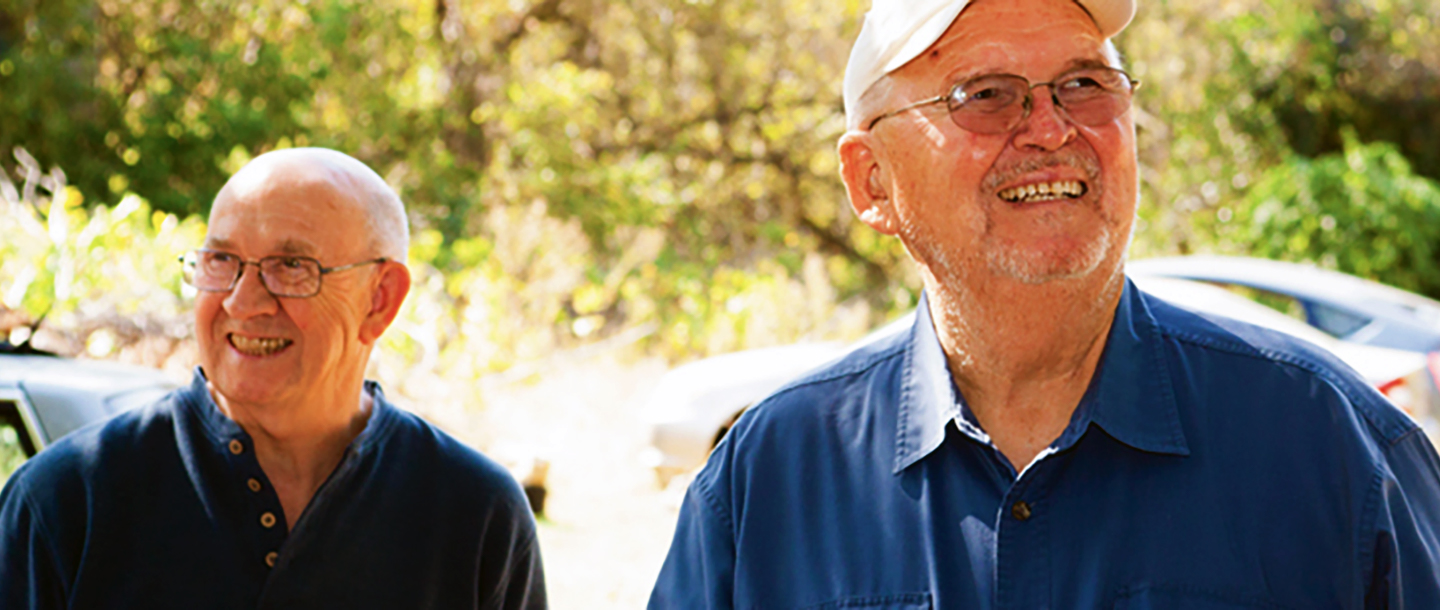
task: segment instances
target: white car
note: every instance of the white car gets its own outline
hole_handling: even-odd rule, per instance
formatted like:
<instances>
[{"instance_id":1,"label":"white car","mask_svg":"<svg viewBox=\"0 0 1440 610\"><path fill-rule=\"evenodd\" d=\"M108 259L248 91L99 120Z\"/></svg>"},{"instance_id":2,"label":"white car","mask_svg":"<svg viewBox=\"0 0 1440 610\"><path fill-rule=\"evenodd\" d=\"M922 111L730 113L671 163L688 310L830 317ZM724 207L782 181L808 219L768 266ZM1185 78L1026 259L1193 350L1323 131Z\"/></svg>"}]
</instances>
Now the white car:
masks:
<instances>
[{"instance_id":1,"label":"white car","mask_svg":"<svg viewBox=\"0 0 1440 610\"><path fill-rule=\"evenodd\" d=\"M908 330L913 323L913 312L879 328L855 344L805 343L742 351L700 360L671 369L661 380L648 401L644 416L651 430L651 447L646 450L645 461L655 469L660 485L703 464L715 446L743 411L799 375L889 334ZM1329 350L1418 421L1433 439L1440 439L1439 414L1429 412L1431 386L1425 356L1415 352L1342 342L1300 321L1224 289L1204 283L1161 277L1134 277L1138 287L1160 298L1193 311L1225 316L1290 334Z\"/></svg>"}]
</instances>

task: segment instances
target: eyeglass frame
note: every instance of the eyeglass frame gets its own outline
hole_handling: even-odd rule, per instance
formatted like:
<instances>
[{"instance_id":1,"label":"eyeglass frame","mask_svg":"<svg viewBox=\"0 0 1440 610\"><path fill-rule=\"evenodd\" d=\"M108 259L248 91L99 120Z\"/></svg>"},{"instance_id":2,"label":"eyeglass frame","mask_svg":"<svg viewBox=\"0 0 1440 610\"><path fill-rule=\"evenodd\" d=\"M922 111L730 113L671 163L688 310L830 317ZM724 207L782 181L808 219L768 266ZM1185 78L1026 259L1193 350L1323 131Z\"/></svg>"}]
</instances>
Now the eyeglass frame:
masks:
<instances>
[{"instance_id":1,"label":"eyeglass frame","mask_svg":"<svg viewBox=\"0 0 1440 610\"><path fill-rule=\"evenodd\" d=\"M995 132L991 135L1012 132L1028 118L1033 109L1033 90L1038 87L1049 86L1051 90L1051 101L1070 122L1074 120L1059 101L1058 96L1055 92L1055 85L1064 81L1075 73L1095 69L1119 73L1129 85L1128 90L1130 94L1126 110L1133 106L1133 94L1142 82L1133 78L1124 70L1108 66L1083 66L1065 72L1049 82L1033 83L1023 76L1007 73L992 73L979 75L951 85L944 94L916 102L878 116L867 124L866 131L873 130L874 125L883 120L917 108L940 103L949 103L956 91L968 84L984 78L1005 77L1019 78L1028 85L1022 104L1024 111L1012 126L1007 129ZM984 134L988 132L976 132L961 125L954 118L954 110L949 110L950 119L956 126L971 132Z\"/></svg>"},{"instance_id":2,"label":"eyeglass frame","mask_svg":"<svg viewBox=\"0 0 1440 610\"><path fill-rule=\"evenodd\" d=\"M181 255L178 260L183 266L190 264L198 266L198 255L194 263L187 263L186 258L201 253L215 253L233 256L237 259L239 265L227 288L221 289L202 288L189 281L185 282L199 291L221 293L233 290L243 276L246 266L251 265L257 267L260 283L273 298L310 298L319 294L323 285L323 279L325 275L373 264L382 264L392 261L388 257L382 257L334 267L326 267L313 257L297 255L274 255L252 260L247 260L232 252L206 248L198 248ZM267 284L262 262L273 259L298 259L312 262L318 270L315 291L304 295L278 294ZM186 277L182 272L182 280Z\"/></svg>"}]
</instances>

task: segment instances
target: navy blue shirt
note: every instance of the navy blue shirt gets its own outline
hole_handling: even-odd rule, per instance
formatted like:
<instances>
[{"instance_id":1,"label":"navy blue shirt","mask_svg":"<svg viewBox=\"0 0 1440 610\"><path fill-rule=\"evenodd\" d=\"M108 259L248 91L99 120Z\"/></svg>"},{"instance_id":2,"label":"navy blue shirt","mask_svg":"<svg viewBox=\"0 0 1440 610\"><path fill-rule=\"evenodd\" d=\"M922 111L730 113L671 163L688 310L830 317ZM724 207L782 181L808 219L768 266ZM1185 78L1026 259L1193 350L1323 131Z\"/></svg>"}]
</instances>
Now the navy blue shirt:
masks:
<instances>
[{"instance_id":1,"label":"navy blue shirt","mask_svg":"<svg viewBox=\"0 0 1440 610\"><path fill-rule=\"evenodd\" d=\"M0 493L0 609L117 608L294 609L305 608L415 608L544 609L544 585L533 520L520 486L499 466L416 417L391 405L372 381L365 388L374 399L369 421L289 532L279 500L255 458L251 438L215 406L198 369L193 383L149 406L75 432L21 466Z\"/></svg>"},{"instance_id":2,"label":"navy blue shirt","mask_svg":"<svg viewBox=\"0 0 1440 610\"><path fill-rule=\"evenodd\" d=\"M671 548L650 601L650 609L792 609L1391 608L1440 609L1440 459L1417 426L1338 361L1310 345L1242 323L1192 314L1146 295L1127 282L1099 367L1065 432L1020 476L989 440L957 394L925 304L912 330L870 345L787 386L742 416L689 488Z\"/></svg>"}]
</instances>

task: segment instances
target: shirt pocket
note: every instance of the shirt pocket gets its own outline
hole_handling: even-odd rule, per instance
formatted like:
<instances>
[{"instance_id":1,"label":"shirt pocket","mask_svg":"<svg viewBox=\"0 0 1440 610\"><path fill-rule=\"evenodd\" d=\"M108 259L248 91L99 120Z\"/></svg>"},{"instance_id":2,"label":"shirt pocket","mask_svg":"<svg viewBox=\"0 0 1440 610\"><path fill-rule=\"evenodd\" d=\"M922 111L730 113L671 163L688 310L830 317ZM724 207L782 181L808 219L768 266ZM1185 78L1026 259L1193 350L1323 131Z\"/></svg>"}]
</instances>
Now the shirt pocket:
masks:
<instances>
[{"instance_id":1,"label":"shirt pocket","mask_svg":"<svg viewBox=\"0 0 1440 610\"><path fill-rule=\"evenodd\" d=\"M805 606L799 610L933 610L932 598L930 593L906 593L902 594L856 596L809 606Z\"/></svg>"},{"instance_id":2,"label":"shirt pocket","mask_svg":"<svg viewBox=\"0 0 1440 610\"><path fill-rule=\"evenodd\" d=\"M1237 594L1222 590L1190 586L1144 585L1122 590L1115 603L1114 610L1251 610L1255 609L1274 610L1289 610L1285 607L1255 596Z\"/></svg>"}]
</instances>

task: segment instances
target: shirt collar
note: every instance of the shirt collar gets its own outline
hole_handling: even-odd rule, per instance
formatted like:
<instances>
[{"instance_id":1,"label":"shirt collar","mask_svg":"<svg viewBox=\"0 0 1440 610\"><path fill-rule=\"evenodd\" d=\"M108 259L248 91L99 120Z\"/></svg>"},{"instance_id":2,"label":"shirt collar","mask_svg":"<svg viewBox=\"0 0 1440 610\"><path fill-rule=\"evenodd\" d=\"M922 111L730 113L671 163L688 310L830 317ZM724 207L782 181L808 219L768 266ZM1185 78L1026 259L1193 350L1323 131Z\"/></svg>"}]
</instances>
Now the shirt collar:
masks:
<instances>
[{"instance_id":1,"label":"shirt collar","mask_svg":"<svg viewBox=\"0 0 1440 610\"><path fill-rule=\"evenodd\" d=\"M191 412L200 423L205 435L214 446L222 447L235 438L249 440L249 436L241 426L222 412L215 403L208 389L208 381L201 367L195 366L191 385L182 391L183 402L189 406ZM377 381L365 380L364 389L372 398L371 412L364 428L349 445L347 453L362 455L381 440L391 427L390 423L394 416L395 407L389 403Z\"/></svg>"},{"instance_id":2,"label":"shirt collar","mask_svg":"<svg viewBox=\"0 0 1440 610\"><path fill-rule=\"evenodd\" d=\"M1072 422L1071 429L1080 432L1092 422L1123 443L1141 451L1187 456L1189 452L1179 415L1159 328L1142 293L1127 279L1096 375L1076 411L1081 421ZM955 420L964 433L988 443L984 431L960 418L962 398L958 395L930 314L927 296L922 295L904 362L898 411L895 470L896 474L941 446L948 423ZM1079 438L1069 430L1058 441L1067 446Z\"/></svg>"}]
</instances>

